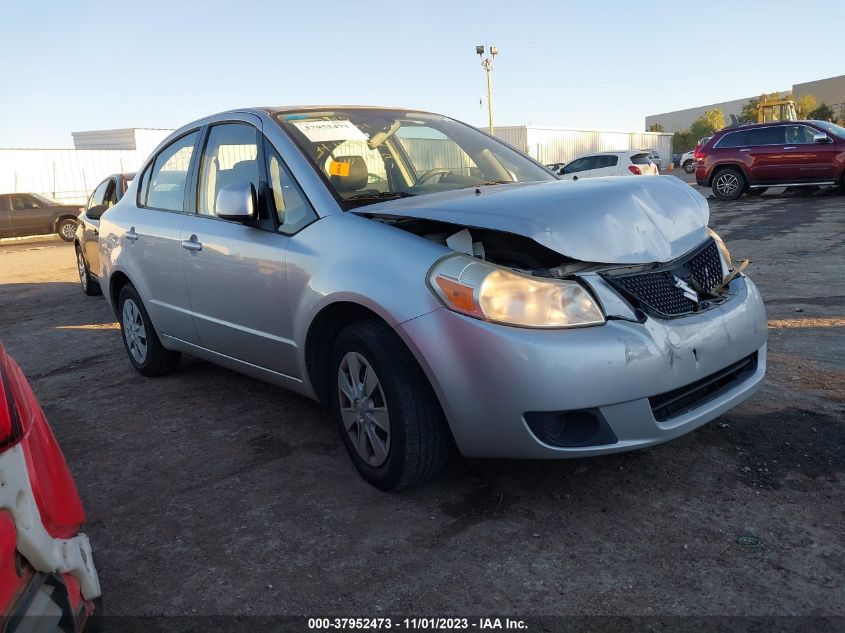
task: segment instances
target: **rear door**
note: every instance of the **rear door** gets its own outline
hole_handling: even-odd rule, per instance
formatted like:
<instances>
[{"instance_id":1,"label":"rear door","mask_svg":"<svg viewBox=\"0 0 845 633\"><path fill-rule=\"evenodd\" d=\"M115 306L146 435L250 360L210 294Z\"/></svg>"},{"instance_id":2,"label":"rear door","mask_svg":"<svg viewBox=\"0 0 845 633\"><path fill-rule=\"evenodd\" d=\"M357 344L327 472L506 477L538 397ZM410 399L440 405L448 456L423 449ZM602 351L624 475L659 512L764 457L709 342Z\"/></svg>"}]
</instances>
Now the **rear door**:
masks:
<instances>
[{"instance_id":1,"label":"rear door","mask_svg":"<svg viewBox=\"0 0 845 633\"><path fill-rule=\"evenodd\" d=\"M749 175L752 183L769 183L783 181L787 173L791 159L786 153L790 150L785 150L785 126L768 126L749 130L748 135L748 148L740 148L740 152L747 152L750 156Z\"/></svg>"},{"instance_id":2,"label":"rear door","mask_svg":"<svg viewBox=\"0 0 845 633\"><path fill-rule=\"evenodd\" d=\"M619 157L615 155L598 155L593 158L595 158L594 167L589 171L590 177L597 177L616 176L618 172Z\"/></svg>"},{"instance_id":3,"label":"rear door","mask_svg":"<svg viewBox=\"0 0 845 633\"><path fill-rule=\"evenodd\" d=\"M221 122L210 126L198 166L196 194L191 203L193 207L182 228L182 261L189 293L192 315L201 346L212 351L289 377L300 378L286 294L286 253L289 237L278 230L267 199L268 181L264 158L264 141L260 127L260 119L245 115L243 120ZM244 223L220 219L216 214L217 193L227 184L250 182L256 193L257 220Z\"/></svg>"},{"instance_id":4,"label":"rear door","mask_svg":"<svg viewBox=\"0 0 845 633\"><path fill-rule=\"evenodd\" d=\"M22 194L10 194L11 212L11 226L15 233L19 235L42 234L53 232L52 220L54 213L54 208L47 206L41 201L30 195L21 193Z\"/></svg>"},{"instance_id":5,"label":"rear door","mask_svg":"<svg viewBox=\"0 0 845 633\"><path fill-rule=\"evenodd\" d=\"M185 204L189 171L195 156L195 147L200 133L196 129L181 136L162 149L145 170L140 181L134 207L129 215L127 230L121 238L121 256L127 259L127 272L136 284L158 334L195 344L197 340L190 309L182 262L183 250L180 245L181 229L186 217Z\"/></svg>"}]
</instances>

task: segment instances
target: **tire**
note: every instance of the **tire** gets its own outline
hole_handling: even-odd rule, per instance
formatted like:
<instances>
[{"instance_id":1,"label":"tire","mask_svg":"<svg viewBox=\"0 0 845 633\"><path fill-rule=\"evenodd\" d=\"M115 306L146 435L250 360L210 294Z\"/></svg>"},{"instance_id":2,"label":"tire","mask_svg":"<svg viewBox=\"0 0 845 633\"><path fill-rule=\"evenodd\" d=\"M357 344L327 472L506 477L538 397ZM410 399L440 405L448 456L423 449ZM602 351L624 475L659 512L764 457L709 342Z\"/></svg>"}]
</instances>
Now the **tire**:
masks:
<instances>
[{"instance_id":1,"label":"tire","mask_svg":"<svg viewBox=\"0 0 845 633\"><path fill-rule=\"evenodd\" d=\"M733 168L729 168L718 171L712 181L712 190L717 199L728 201L735 200L741 197L747 185L744 175L738 170Z\"/></svg>"},{"instance_id":2,"label":"tire","mask_svg":"<svg viewBox=\"0 0 845 633\"><path fill-rule=\"evenodd\" d=\"M77 227L77 221L70 219L63 219L58 222L56 226L56 232L63 241L70 242L74 241Z\"/></svg>"},{"instance_id":3,"label":"tire","mask_svg":"<svg viewBox=\"0 0 845 633\"><path fill-rule=\"evenodd\" d=\"M334 344L330 366L331 403L343 441L356 469L367 482L382 490L394 491L417 486L434 478L443 470L451 450L451 437L439 403L425 375L405 345L386 324L372 320L353 323L342 330ZM350 379L357 371L357 379ZM345 386L341 392L341 380ZM365 394L368 385L371 391Z\"/></svg>"},{"instance_id":4,"label":"tire","mask_svg":"<svg viewBox=\"0 0 845 633\"><path fill-rule=\"evenodd\" d=\"M127 283L120 291L118 302L118 316L124 345L131 364L140 374L149 377L155 377L171 373L178 367L181 357L180 353L168 350L163 347L154 329L148 314L137 291L131 283Z\"/></svg>"},{"instance_id":5,"label":"tire","mask_svg":"<svg viewBox=\"0 0 845 633\"><path fill-rule=\"evenodd\" d=\"M758 188L749 188L745 193L749 196L758 196L763 194L769 188L765 187L762 187Z\"/></svg>"},{"instance_id":6,"label":"tire","mask_svg":"<svg viewBox=\"0 0 845 633\"><path fill-rule=\"evenodd\" d=\"M76 243L75 248L77 262L77 266L82 292L87 296L92 296L101 295L102 291L99 282L94 280L91 276L80 246Z\"/></svg>"},{"instance_id":7,"label":"tire","mask_svg":"<svg viewBox=\"0 0 845 633\"><path fill-rule=\"evenodd\" d=\"M693 174L695 171L695 162L692 160L687 160L683 165L683 167L684 171L688 174Z\"/></svg>"}]
</instances>

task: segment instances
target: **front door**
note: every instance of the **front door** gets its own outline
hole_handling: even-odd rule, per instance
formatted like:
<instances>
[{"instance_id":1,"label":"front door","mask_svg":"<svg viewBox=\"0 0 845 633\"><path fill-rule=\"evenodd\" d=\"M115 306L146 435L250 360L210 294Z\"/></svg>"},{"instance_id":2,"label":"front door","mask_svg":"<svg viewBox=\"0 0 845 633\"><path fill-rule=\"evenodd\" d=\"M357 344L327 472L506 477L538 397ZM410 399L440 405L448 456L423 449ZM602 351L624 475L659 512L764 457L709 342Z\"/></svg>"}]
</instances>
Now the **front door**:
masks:
<instances>
[{"instance_id":1,"label":"front door","mask_svg":"<svg viewBox=\"0 0 845 633\"><path fill-rule=\"evenodd\" d=\"M835 178L837 151L836 144L832 142L818 143L814 142L814 136L824 133L807 125L796 124L785 126L786 138L785 152L788 156L785 167L786 173L784 178L794 182L819 181L829 181Z\"/></svg>"},{"instance_id":2,"label":"front door","mask_svg":"<svg viewBox=\"0 0 845 633\"><path fill-rule=\"evenodd\" d=\"M26 194L11 194L9 198L11 205L11 224L14 231L17 235L28 235L49 233L53 230L52 223L53 209L33 196Z\"/></svg>"},{"instance_id":3,"label":"front door","mask_svg":"<svg viewBox=\"0 0 845 633\"><path fill-rule=\"evenodd\" d=\"M0 195L0 237L5 237L13 235L10 220L9 199L9 195Z\"/></svg>"},{"instance_id":4,"label":"front door","mask_svg":"<svg viewBox=\"0 0 845 633\"><path fill-rule=\"evenodd\" d=\"M194 214L188 216L182 228L182 260L195 327L202 347L235 359L294 378L300 378L295 344L291 339L291 321L286 296L286 252L289 237L277 231L263 196L256 196L255 205L259 217L253 222L244 223L224 220L216 216L217 193L228 184L249 182L259 194L266 185L261 133L256 127L244 121L211 125L199 164Z\"/></svg>"}]
</instances>

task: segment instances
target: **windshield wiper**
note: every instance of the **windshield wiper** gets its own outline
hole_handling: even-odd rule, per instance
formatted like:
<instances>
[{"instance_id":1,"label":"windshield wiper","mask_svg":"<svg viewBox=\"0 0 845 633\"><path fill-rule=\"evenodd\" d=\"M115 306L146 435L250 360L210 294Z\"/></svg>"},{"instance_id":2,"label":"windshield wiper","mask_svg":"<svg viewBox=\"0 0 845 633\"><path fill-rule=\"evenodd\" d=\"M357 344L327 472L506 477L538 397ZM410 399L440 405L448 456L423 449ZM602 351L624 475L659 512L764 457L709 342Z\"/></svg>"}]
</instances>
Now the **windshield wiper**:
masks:
<instances>
[{"instance_id":1,"label":"windshield wiper","mask_svg":"<svg viewBox=\"0 0 845 633\"><path fill-rule=\"evenodd\" d=\"M403 191L396 191L392 192L388 191L389 192L372 192L368 193L366 192L350 196L342 199L345 202L352 201L375 200L388 200L409 197L416 195Z\"/></svg>"},{"instance_id":2,"label":"windshield wiper","mask_svg":"<svg viewBox=\"0 0 845 633\"><path fill-rule=\"evenodd\" d=\"M512 184L516 181L496 180L489 180L478 183L466 185L459 188L466 188L486 186L496 185L503 184Z\"/></svg>"}]
</instances>

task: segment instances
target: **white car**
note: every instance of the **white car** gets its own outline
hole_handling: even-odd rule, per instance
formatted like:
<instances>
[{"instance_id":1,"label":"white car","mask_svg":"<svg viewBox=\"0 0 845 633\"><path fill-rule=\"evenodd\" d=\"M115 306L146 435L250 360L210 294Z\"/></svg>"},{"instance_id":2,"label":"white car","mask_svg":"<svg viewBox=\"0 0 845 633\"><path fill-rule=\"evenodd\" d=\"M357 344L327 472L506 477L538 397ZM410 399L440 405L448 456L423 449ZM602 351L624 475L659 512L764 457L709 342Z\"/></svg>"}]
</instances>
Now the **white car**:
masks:
<instances>
[{"instance_id":1,"label":"white car","mask_svg":"<svg viewBox=\"0 0 845 633\"><path fill-rule=\"evenodd\" d=\"M684 170L687 174L691 174L695 172L695 161L694 150L690 150L681 155L680 164Z\"/></svg>"},{"instance_id":2,"label":"white car","mask_svg":"<svg viewBox=\"0 0 845 633\"><path fill-rule=\"evenodd\" d=\"M566 180L611 176L625 176L658 175L658 168L650 152L642 150L622 150L624 151L600 152L577 158L557 170L557 174Z\"/></svg>"}]
</instances>

